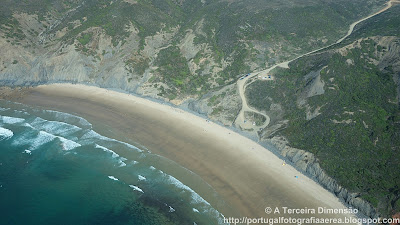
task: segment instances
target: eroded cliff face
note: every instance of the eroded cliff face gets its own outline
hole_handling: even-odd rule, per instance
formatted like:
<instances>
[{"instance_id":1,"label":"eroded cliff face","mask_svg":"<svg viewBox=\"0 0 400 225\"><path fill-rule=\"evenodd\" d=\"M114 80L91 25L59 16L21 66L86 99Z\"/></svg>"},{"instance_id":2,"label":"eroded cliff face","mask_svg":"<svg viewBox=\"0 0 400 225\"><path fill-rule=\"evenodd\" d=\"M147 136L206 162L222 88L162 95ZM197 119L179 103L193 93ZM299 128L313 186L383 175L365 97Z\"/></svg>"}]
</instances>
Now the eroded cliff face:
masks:
<instances>
[{"instance_id":1,"label":"eroded cliff face","mask_svg":"<svg viewBox=\"0 0 400 225\"><path fill-rule=\"evenodd\" d=\"M384 0L369 0L360 5L361 0L347 1L329 1L328 5L317 1L306 1L299 3L287 0L281 1L272 1L267 4L263 1L199 1L195 0L173 1L169 4L153 1L136 1L52 0L44 3L39 0L25 2L17 0L12 2L5 2L5 10L0 10L0 46L3 50L0 54L0 81L7 85L29 85L52 82L79 82L120 89L171 102L178 105L189 99L199 99L211 92L218 91L235 82L241 75L256 70L260 70L306 51L332 43L345 32L350 21L368 14L377 8L381 8ZM208 111L215 116L217 111L232 111L228 106L220 104ZM313 19L317 14L328 19Z\"/></svg>"},{"instance_id":2,"label":"eroded cliff face","mask_svg":"<svg viewBox=\"0 0 400 225\"><path fill-rule=\"evenodd\" d=\"M288 111L281 110L281 116L271 122L271 124L260 133L262 140L276 147L277 153L289 161L302 172L316 181L351 207L359 209L361 213L372 218L387 217L398 210L396 206L398 199L396 192L382 197L376 207L362 197L366 190L352 192L330 176L321 166L317 157L306 149L295 148L297 140L290 135L286 136L283 131L293 126L287 119ZM331 72L336 68L331 64L320 63L317 70L306 73L300 79L307 80L304 87L298 89L292 104L299 109L299 112L305 113L304 117L305 123L315 124L315 132L303 129L311 135L324 134L322 129L333 129L327 123L332 123L340 127L353 127L360 123L363 130L367 130L370 136L373 149L377 149L385 143L383 137L372 137L371 134L376 134L376 124L362 116L372 114L365 107L352 111L349 106L343 103L342 107L337 107L326 109L327 105L336 103L315 101L315 96L328 99L326 91L338 92L343 91L343 85L351 85L342 83ZM396 90L396 94L381 93L385 103L398 108L400 97L399 93L400 59L400 39L396 36L376 36L372 37L359 39L345 46L331 50L331 54L339 54L344 57L346 66L357 67L352 57L359 57L369 63L357 66L364 67L376 66L379 76L387 76L384 81L395 85L388 85ZM382 121L393 119L399 114L393 111L394 117L388 116ZM351 76L351 72L339 74L341 76ZM283 109L290 107L287 102L282 104ZM391 151L396 152L396 144L392 144ZM391 138L396 138L397 132L390 133ZM343 143L336 148L341 148L351 143ZM346 130L345 135L357 135ZM322 120L323 127L319 126L317 120ZM329 144L329 139L324 142L327 148ZM305 135L308 141L314 138ZM394 174L398 172L393 170L389 172ZM289 142L288 138L292 138L293 142ZM340 114L341 119L335 119ZM358 56L358 52L365 52ZM382 211L390 214L381 214ZM364 152L368 152L367 146ZM344 161L349 160L342 157ZM278 90L268 90L269 92ZM333 130L331 132L338 133Z\"/></svg>"},{"instance_id":3,"label":"eroded cliff face","mask_svg":"<svg viewBox=\"0 0 400 225\"><path fill-rule=\"evenodd\" d=\"M55 14L40 20L40 15L16 12L11 16L19 23L19 30L13 24L1 24L4 29L0 29L0 83L5 86L26 86L59 82L82 83L123 90L166 101L179 105L187 103L189 108L227 126L232 126L241 107L241 102L235 81L245 72L260 70L299 54L312 47L325 46L345 31L345 26L333 34L320 31L303 46L298 44L307 37L300 38L301 30L296 29L297 25L290 25L290 21L279 20L275 25L269 15L265 19L279 34L274 38L257 33L260 27L253 20L236 22L225 20L218 21L219 17L211 19L206 16L201 16L189 26L177 23L168 26L168 21L162 21L155 31L147 35L143 35L143 27L133 22L127 23L123 29L127 35L124 39L117 39L109 34L106 26L93 26L80 30L89 19L85 16L78 19L71 19L86 5L78 4L60 16ZM374 217L380 216L367 201L361 199L358 194L349 192L326 174L314 155L304 150L293 148L279 132L287 128L290 122L285 116L285 103L276 98L265 111L271 116L271 124L260 133L261 140L269 141L279 150L279 154L292 162L301 171L313 178L348 204L359 209L367 216ZM398 37L389 36L369 38L380 46L385 47L385 51L373 51L374 58L368 59L383 71L394 70L393 79L397 85L397 105L400 98L400 50ZM321 68L307 74L312 81L295 96L297 105L304 108L303 116L309 121L319 117L326 102L318 107L311 107L308 100L316 96L324 95L326 91L336 89L335 82L321 77ZM360 39L342 48L334 51L345 56L351 49L357 48L364 39ZM239 8L245 1L231 1L230 6ZM123 1L133 6L139 5L137 1ZM279 12L280 3L270 7ZM239 27L233 32L225 27ZM242 18L253 18L244 13ZM347 60L348 65L354 64L353 60ZM66 20L68 25L59 29ZM202 6L207 5L207 1L201 1ZM103 7L113 7L111 2ZM69 37L76 29L80 31ZM281 34L283 29L288 36ZM297 11L289 11L296 15ZM259 13L257 19L264 14ZM312 6L312 1L306 1ZM294 28L293 32L287 31ZM178 73L185 70L184 74Z\"/></svg>"},{"instance_id":4,"label":"eroded cliff face","mask_svg":"<svg viewBox=\"0 0 400 225\"><path fill-rule=\"evenodd\" d=\"M56 41L64 36L66 32L57 32L55 36L43 34L49 29L42 28L43 24L36 21L35 26L26 25L25 29L41 31L40 35L27 34L28 37L19 44L15 44L4 37L4 32L0 40L0 48L2 49L0 59L0 76L3 84L12 86L31 85L58 82L87 83L91 83L106 87L114 87L133 91L139 80L138 74L134 74L130 73L125 63L131 55L129 53L138 49L138 40L137 33L134 29L129 38L130 41L123 47L119 44L115 46L111 43L111 38L105 34L101 28L92 28L87 30L83 35L90 34L91 38L84 45L77 40L71 43ZM20 24L25 24L27 20L35 20L35 18L19 15ZM132 77L134 82L130 82Z\"/></svg>"},{"instance_id":5,"label":"eroded cliff face","mask_svg":"<svg viewBox=\"0 0 400 225\"><path fill-rule=\"evenodd\" d=\"M364 215L371 218L378 218L381 216L374 208L370 203L360 198L358 193L351 193L345 188L338 184L337 181L332 178L321 168L317 158L311 153L304 150L299 149L295 148L289 146L287 141L284 137L278 136L266 140L266 141L273 144L277 149L280 155L287 159L289 161L299 170L320 184L329 191L333 193L342 201L353 208L357 209Z\"/></svg>"}]
</instances>

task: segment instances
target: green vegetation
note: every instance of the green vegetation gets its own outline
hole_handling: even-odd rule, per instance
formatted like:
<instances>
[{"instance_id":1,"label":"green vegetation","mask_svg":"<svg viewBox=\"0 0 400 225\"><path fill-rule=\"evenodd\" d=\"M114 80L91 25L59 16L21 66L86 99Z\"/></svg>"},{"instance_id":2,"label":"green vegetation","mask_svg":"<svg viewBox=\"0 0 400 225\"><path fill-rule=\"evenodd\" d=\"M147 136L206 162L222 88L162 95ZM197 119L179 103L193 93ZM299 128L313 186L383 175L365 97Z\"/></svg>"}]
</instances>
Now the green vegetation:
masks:
<instances>
[{"instance_id":1,"label":"green vegetation","mask_svg":"<svg viewBox=\"0 0 400 225\"><path fill-rule=\"evenodd\" d=\"M87 45L92 39L92 36L94 36L90 33L84 33L86 34L81 34L77 39L79 43L77 47L76 45L76 49L87 55L95 55L95 49ZM96 56L94 57L98 59L98 56Z\"/></svg>"},{"instance_id":2,"label":"green vegetation","mask_svg":"<svg viewBox=\"0 0 400 225\"><path fill-rule=\"evenodd\" d=\"M155 83L161 81L167 84L170 89L166 90L162 87L160 87L161 95L164 96L168 96L169 99L174 99L177 95L188 94L194 94L205 90L210 87L207 82L209 76L205 76L197 75L195 76L191 75L186 59L181 55L179 48L175 46L172 46L167 48L160 51L155 64L160 67L157 71L159 75L159 79L155 79ZM202 89L199 92L198 89Z\"/></svg>"},{"instance_id":3,"label":"green vegetation","mask_svg":"<svg viewBox=\"0 0 400 225\"><path fill-rule=\"evenodd\" d=\"M225 90L224 92L220 93L222 94L212 96L212 97L208 99L208 104L206 105L210 106L213 106L218 105L225 96L226 94Z\"/></svg>"},{"instance_id":4,"label":"green vegetation","mask_svg":"<svg viewBox=\"0 0 400 225\"><path fill-rule=\"evenodd\" d=\"M203 32L207 35L199 35L195 38L196 43L208 43L212 46L217 58L224 58L231 55L231 53L236 51L238 46L240 51L244 51L242 44L246 43L251 46L252 41L256 41L265 45L272 46L279 43L292 48L280 49L279 55L286 54L292 55L301 53L324 46L338 39L345 31L350 23L355 20L370 13L372 7L382 4L384 0L374 1L333 1L321 2L313 1L296 3L283 1L269 1L267 5L264 0L255 0L250 3L247 1L237 1L231 4L227 7L226 2L220 1L216 1L199 11L199 15L193 18L205 18L203 25ZM262 62L269 55L259 54ZM241 54L243 58L243 52L235 54ZM321 41L324 39L327 43ZM191 26L190 22L187 26ZM315 41L309 41L315 39Z\"/></svg>"},{"instance_id":5,"label":"green vegetation","mask_svg":"<svg viewBox=\"0 0 400 225\"><path fill-rule=\"evenodd\" d=\"M219 107L214 108L211 114L212 116L215 115L216 115L222 112L224 109L222 106L217 106Z\"/></svg>"},{"instance_id":6,"label":"green vegetation","mask_svg":"<svg viewBox=\"0 0 400 225\"><path fill-rule=\"evenodd\" d=\"M84 46L85 45L89 43L91 39L92 35L88 33L86 35L85 33L82 37L78 38L78 40L80 43L80 44Z\"/></svg>"},{"instance_id":7,"label":"green vegetation","mask_svg":"<svg viewBox=\"0 0 400 225\"><path fill-rule=\"evenodd\" d=\"M220 103L220 101L216 99L219 97L216 95L212 96L208 101L208 106L216 105Z\"/></svg>"},{"instance_id":8,"label":"green vegetation","mask_svg":"<svg viewBox=\"0 0 400 225\"><path fill-rule=\"evenodd\" d=\"M158 81L166 81L169 88L162 95L170 97L188 95L199 97L214 88L220 88L235 81L240 75L250 72L250 65L264 67L266 61L273 62L286 59L306 51L325 45L322 40L332 42L345 32L348 24L364 15L370 13L372 7L382 4L383 0L326 1L328 2L311 1L296 3L289 1L272 0L266 4L264 0L225 2L227 1L211 0L204 4L198 0L175 1L171 0L140 0L133 4L120 0L113 1L103 0L45 0L18 0L4 2L5 6L0 11L0 20L2 24L14 24L13 26L3 25L3 29L8 29L7 38L17 44L26 39L16 20L12 18L13 13L24 12L37 15L43 27L27 31L34 38L43 31L43 36L52 37L58 31L67 28L66 34L59 41L71 44L78 39L77 49L87 55L96 56L96 45L88 46L89 41L95 43L95 33L99 27L111 38L113 46L123 45L127 42L132 43L130 29L137 30L139 49L124 61L131 73L142 74L149 66L151 56L142 56L146 38L162 31L172 33L172 28L178 28L169 42L162 46L179 46L189 30L193 31L195 45L202 45L201 49L193 59L181 58L171 49L161 51L160 58L155 60L160 72ZM183 62L192 60L196 65L196 71L190 74ZM178 65L169 62L162 54L168 55L170 50L170 57L178 57Z\"/></svg>"},{"instance_id":9,"label":"green vegetation","mask_svg":"<svg viewBox=\"0 0 400 225\"><path fill-rule=\"evenodd\" d=\"M128 60L124 63L128 66L128 70L132 73L140 75L143 75L145 71L148 67L150 62L150 59L141 57L141 56L136 54L133 56ZM150 82L152 82L151 80Z\"/></svg>"},{"instance_id":10,"label":"green vegetation","mask_svg":"<svg viewBox=\"0 0 400 225\"><path fill-rule=\"evenodd\" d=\"M363 22L357 26L354 32L349 40L345 41L346 44L355 39L362 37L379 35L382 36L400 36L400 31L399 26L400 22L400 18L397 13L400 13L400 5L395 5L390 9L375 17L373 17Z\"/></svg>"},{"instance_id":11,"label":"green vegetation","mask_svg":"<svg viewBox=\"0 0 400 225\"><path fill-rule=\"evenodd\" d=\"M6 38L13 41L11 43L15 45L20 44L21 41L25 40L26 36L22 30L21 30L19 22L15 19L14 18L10 18L8 19L1 19L4 20L0 25L0 30L2 30L5 34L5 38Z\"/></svg>"},{"instance_id":12,"label":"green vegetation","mask_svg":"<svg viewBox=\"0 0 400 225\"><path fill-rule=\"evenodd\" d=\"M264 116L257 113L251 112L245 112L245 116L244 114L246 121L248 121L250 123L255 123L256 126L260 126L264 124L266 120L266 118Z\"/></svg>"},{"instance_id":13,"label":"green vegetation","mask_svg":"<svg viewBox=\"0 0 400 225\"><path fill-rule=\"evenodd\" d=\"M156 83L153 87L158 88L160 95L171 100L191 96L199 97L233 83L243 74L263 68L268 64L288 59L300 54L332 43L346 33L349 24L370 13L377 6L381 7L386 0L334 0L314 1L263 0L231 1L209 0L204 4L199 0L138 0L133 4L120 0L23 0L3 1L0 10L0 30L6 41L12 44L33 47L38 41L37 36L42 32L43 36L54 37L57 31L67 28L66 36L45 44L43 49L77 43L76 48L87 55L95 55L96 32L100 29L112 40L111 52L115 55L127 49L123 57L127 70L136 75L142 75L151 66L159 67L147 82ZM390 207L400 212L399 191L400 186L399 167L399 124L400 118L398 104L393 103L396 99L396 87L391 77L395 72L390 65L382 69L371 62L380 59L378 54L389 50L371 40L364 40L359 48L351 49L346 56L328 51L299 60L291 64L289 70L279 69L274 71L277 80L271 81L256 81L247 90L249 104L261 110L270 111L271 103L278 103L283 106L284 118L289 120L288 127L276 134L287 136L292 146L310 151L317 156L322 167L342 185L357 193L387 214ZM396 6L379 16L374 17L357 26L354 35L332 49L348 44L359 38L379 35L400 36L400 6ZM161 31L167 32L171 39L161 43L153 43L158 56L144 54L145 39ZM35 14L41 24L26 31L14 16L20 13ZM211 93L207 104L214 109L211 115L219 115L224 109L220 104L226 93L219 94ZM306 98L310 88L318 74L324 82L324 94ZM195 51L182 53L180 49L189 30L194 36ZM245 114L259 126L266 120L263 116L256 114ZM320 114L311 120L306 120L306 113L318 110ZM130 33L131 28L138 31L137 36ZM130 47L138 43L139 47L131 51ZM127 82L134 82L134 77L127 77ZM307 99L301 105L301 98ZM94 58L100 61L97 54Z\"/></svg>"},{"instance_id":14,"label":"green vegetation","mask_svg":"<svg viewBox=\"0 0 400 225\"><path fill-rule=\"evenodd\" d=\"M360 193L360 196L376 207L385 215L389 215L392 206L399 197L400 189L400 128L400 112L397 100L396 85L392 78L393 72L389 67L382 71L375 65L370 62L370 58L378 59L375 53L379 46L371 40L361 42L361 48L351 49L346 56L336 53L323 53L319 55L300 59L290 65L290 69L280 69L275 71L276 80L272 82L257 81L248 88L246 94L251 106L268 111L271 102L279 102L284 108L285 113L284 118L290 120L287 128L277 133L288 138L291 146L309 151L315 154L324 170L350 191ZM312 112L318 108L321 114L311 120L306 120L307 107L299 105L299 100L309 89L318 74L325 81L324 94L307 98L307 103ZM351 59L353 64L346 63ZM400 208L392 208L399 212Z\"/></svg>"}]
</instances>

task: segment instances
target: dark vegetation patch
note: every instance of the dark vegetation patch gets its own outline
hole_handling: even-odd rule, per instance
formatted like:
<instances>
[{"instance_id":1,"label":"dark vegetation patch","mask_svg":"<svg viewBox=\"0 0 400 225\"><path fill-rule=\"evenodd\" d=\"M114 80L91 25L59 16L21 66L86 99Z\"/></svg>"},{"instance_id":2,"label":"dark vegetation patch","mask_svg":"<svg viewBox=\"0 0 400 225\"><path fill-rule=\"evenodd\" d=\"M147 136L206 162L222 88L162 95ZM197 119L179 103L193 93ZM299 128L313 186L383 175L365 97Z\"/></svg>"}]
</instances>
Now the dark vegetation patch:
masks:
<instances>
[{"instance_id":1,"label":"dark vegetation patch","mask_svg":"<svg viewBox=\"0 0 400 225\"><path fill-rule=\"evenodd\" d=\"M385 215L389 215L392 209L400 211L396 205L399 198L400 186L400 125L400 111L396 99L397 95L396 90L397 86L393 80L393 72L388 69L384 72L370 62L371 57L377 59L374 52L378 49L384 50L371 40L361 42L361 48L353 48L345 57L338 53L326 53L316 56L303 58L290 64L291 69L280 69L275 71L276 80L272 82L255 82L248 88L246 94L251 105L262 110L268 110L271 103L275 101L283 105L285 113L284 118L289 120L288 127L278 133L288 138L291 146L309 151L316 155L322 168L342 185L351 191L359 194ZM312 111L320 106L320 115L311 120L306 120L306 107L298 105L298 99L307 88L308 80L303 78L311 71L317 71L323 68L321 78L325 83L325 93L307 99L307 103ZM354 61L349 65L348 60Z\"/></svg>"}]
</instances>

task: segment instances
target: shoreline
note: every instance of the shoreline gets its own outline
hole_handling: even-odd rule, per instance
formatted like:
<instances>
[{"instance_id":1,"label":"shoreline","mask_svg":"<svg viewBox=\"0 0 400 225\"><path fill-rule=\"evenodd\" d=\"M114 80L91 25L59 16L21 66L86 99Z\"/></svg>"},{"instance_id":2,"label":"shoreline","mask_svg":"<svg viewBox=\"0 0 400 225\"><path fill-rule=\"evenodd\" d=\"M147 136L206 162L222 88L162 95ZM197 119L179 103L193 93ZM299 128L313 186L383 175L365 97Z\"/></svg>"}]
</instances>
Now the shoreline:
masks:
<instances>
[{"instance_id":1,"label":"shoreline","mask_svg":"<svg viewBox=\"0 0 400 225\"><path fill-rule=\"evenodd\" d=\"M102 120L107 119L106 125L120 133L127 133L134 128L143 130L124 135L155 153L173 161L195 173L215 189L220 196L231 206L239 211L241 215L226 215L235 217L244 216L251 218L266 216L264 211L265 207L315 208L319 207L338 208L345 208L338 198L314 181L302 174L290 165L282 166L282 159L256 142L226 127L221 126L184 110L170 105L112 90L79 84L51 84L31 88L24 93L21 99L13 100L29 105L41 106L79 115L87 119ZM322 215L326 217L331 219L332 215ZM299 175L299 179L293 178Z\"/></svg>"}]
</instances>

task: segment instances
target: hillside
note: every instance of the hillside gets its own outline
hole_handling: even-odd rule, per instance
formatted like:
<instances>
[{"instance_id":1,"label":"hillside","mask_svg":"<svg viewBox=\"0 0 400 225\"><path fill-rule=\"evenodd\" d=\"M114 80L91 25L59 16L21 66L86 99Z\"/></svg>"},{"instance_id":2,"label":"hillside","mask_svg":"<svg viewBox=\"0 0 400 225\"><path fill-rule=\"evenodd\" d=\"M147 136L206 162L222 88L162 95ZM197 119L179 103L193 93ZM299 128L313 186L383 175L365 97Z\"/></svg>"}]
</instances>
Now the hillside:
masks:
<instances>
[{"instance_id":1,"label":"hillside","mask_svg":"<svg viewBox=\"0 0 400 225\"><path fill-rule=\"evenodd\" d=\"M212 90L217 90L236 81L241 74L261 68L333 42L339 37L344 34L349 23L370 13L377 8L382 7L383 0L355 1L321 1L317 0L289 1L246 1L195 0L177 1L144 0L96 1L56 1L7 1L3 0L1 12L0 45L3 50L0 65L0 80L13 85L21 85L60 81L82 82L93 83L107 87L115 87L179 103L189 97L197 99ZM180 63L172 63L176 58Z\"/></svg>"},{"instance_id":2,"label":"hillside","mask_svg":"<svg viewBox=\"0 0 400 225\"><path fill-rule=\"evenodd\" d=\"M311 152L317 159L322 169L342 186L369 202L383 215L387 216L400 211L400 136L400 110L399 106L400 82L400 38L399 20L400 4L381 14L362 23L346 41L325 51L292 62L289 69L277 69L273 71L275 81L256 81L248 87L246 94L251 105L271 116L271 124L259 134L264 139L275 139L280 136L286 138L289 146ZM306 165L309 159L302 159Z\"/></svg>"},{"instance_id":3,"label":"hillside","mask_svg":"<svg viewBox=\"0 0 400 225\"><path fill-rule=\"evenodd\" d=\"M58 82L82 83L109 88L114 88L165 101L191 109L225 125L232 126L241 108L241 101L236 82L244 74L261 70L308 52L334 43L345 34L351 23L384 7L385 0L266 0L71 0L64 1L55 0L0 0L0 66L0 86L26 86ZM249 105L271 117L270 123L258 133L261 141L278 145L282 143L296 149L291 152L280 152L305 172L317 176L314 163L318 163L327 174L335 179L340 188L332 191L343 199L342 190L347 189L352 193L347 202L352 204L362 198L376 208L364 207L366 215L375 216L375 209L382 215L387 216L400 211L400 155L400 116L399 112L400 32L400 6L397 5L357 26L353 34L341 43L312 55L298 59L289 64L289 69L280 68L273 70L271 74L275 79L271 81L256 80L245 89ZM257 126L263 124L267 118L253 113L247 113L244 117L252 119ZM293 151L302 153L300 158Z\"/></svg>"}]
</instances>

